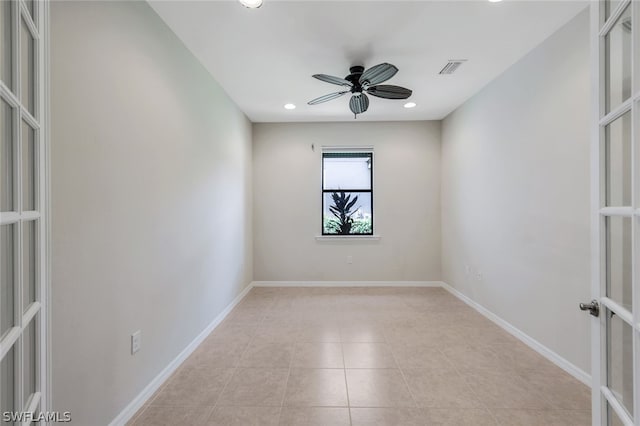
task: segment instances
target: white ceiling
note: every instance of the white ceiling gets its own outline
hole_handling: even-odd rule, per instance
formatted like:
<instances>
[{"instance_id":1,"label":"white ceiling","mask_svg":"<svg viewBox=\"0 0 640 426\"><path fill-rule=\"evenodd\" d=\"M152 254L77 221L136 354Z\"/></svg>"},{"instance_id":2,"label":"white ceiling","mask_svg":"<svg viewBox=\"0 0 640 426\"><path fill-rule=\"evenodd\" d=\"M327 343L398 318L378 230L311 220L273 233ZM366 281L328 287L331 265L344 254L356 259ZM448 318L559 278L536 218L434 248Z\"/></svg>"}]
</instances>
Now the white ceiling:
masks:
<instances>
[{"instance_id":1,"label":"white ceiling","mask_svg":"<svg viewBox=\"0 0 640 426\"><path fill-rule=\"evenodd\" d=\"M203 64L253 122L322 121L353 121L348 105L349 95L320 105L310 106L306 104L309 100L342 88L313 79L312 74L321 73L345 77L351 65L371 66L383 62L395 64L401 70L388 83L413 89L411 100L419 106L410 110L403 108L405 101L371 98L370 108L357 120L415 120L442 119L586 7L587 1L526 1L506 0L497 4L484 0L462 1L265 1L260 9L246 9L234 0L202 1L179 1L151 0L150 4L161 17ZM453 75L444 76L437 74L449 59L469 59ZM284 103L293 103L298 106L293 112L283 108Z\"/></svg>"}]
</instances>

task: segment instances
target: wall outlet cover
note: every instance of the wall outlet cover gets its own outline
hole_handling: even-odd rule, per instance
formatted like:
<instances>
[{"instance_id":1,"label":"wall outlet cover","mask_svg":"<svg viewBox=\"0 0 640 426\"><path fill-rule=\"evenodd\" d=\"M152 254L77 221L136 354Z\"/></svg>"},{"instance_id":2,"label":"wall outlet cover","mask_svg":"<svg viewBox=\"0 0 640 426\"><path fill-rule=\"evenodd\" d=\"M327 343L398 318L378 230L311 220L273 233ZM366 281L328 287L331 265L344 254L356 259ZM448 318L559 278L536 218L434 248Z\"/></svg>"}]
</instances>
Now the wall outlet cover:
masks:
<instances>
[{"instance_id":1,"label":"wall outlet cover","mask_svg":"<svg viewBox=\"0 0 640 426\"><path fill-rule=\"evenodd\" d=\"M131 353L132 355L139 351L141 347L141 332L142 331L138 330L131 335Z\"/></svg>"}]
</instances>

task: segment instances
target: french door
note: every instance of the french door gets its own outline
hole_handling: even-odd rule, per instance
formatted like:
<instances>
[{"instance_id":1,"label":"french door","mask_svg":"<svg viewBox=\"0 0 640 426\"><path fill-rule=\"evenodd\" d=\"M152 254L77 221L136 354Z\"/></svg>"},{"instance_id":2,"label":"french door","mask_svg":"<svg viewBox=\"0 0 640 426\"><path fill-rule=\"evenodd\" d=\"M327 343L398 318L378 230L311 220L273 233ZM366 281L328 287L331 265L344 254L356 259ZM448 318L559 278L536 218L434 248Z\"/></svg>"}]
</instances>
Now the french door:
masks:
<instances>
[{"instance_id":1,"label":"french door","mask_svg":"<svg viewBox=\"0 0 640 426\"><path fill-rule=\"evenodd\" d=\"M592 303L592 327L593 425L640 425L640 108L640 4L640 0L603 0L591 2L591 34L594 107L593 111L592 178L593 198L593 276L592 291L595 297Z\"/></svg>"},{"instance_id":2,"label":"french door","mask_svg":"<svg viewBox=\"0 0 640 426\"><path fill-rule=\"evenodd\" d=\"M46 275L47 271L46 246L46 189L47 185L46 154L45 80L46 48L47 4L40 0L0 0L0 424L31 424L30 415L38 416L45 408L47 358L46 341Z\"/></svg>"}]
</instances>

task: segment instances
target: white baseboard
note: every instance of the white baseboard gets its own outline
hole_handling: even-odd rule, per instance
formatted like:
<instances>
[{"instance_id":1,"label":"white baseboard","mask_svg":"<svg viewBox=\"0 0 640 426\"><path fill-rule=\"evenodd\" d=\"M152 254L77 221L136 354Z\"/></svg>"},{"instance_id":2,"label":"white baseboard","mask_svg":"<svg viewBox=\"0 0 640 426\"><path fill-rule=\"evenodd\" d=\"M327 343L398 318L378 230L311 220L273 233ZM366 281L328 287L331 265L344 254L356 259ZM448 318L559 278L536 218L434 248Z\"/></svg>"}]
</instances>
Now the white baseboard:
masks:
<instances>
[{"instance_id":1,"label":"white baseboard","mask_svg":"<svg viewBox=\"0 0 640 426\"><path fill-rule=\"evenodd\" d=\"M586 372L523 332L512 325L459 291L447 284L443 282L442 287L490 320L543 356L587 386L591 387L591 376Z\"/></svg>"},{"instance_id":2,"label":"white baseboard","mask_svg":"<svg viewBox=\"0 0 640 426\"><path fill-rule=\"evenodd\" d=\"M145 403L162 385L208 336L225 318L231 311L247 294L253 287L253 283L250 283L220 314L216 316L212 322L173 360L137 395L108 426L124 426L138 411Z\"/></svg>"},{"instance_id":3,"label":"white baseboard","mask_svg":"<svg viewBox=\"0 0 640 426\"><path fill-rule=\"evenodd\" d=\"M441 287L443 283L440 281L253 281L252 283L253 287Z\"/></svg>"}]
</instances>

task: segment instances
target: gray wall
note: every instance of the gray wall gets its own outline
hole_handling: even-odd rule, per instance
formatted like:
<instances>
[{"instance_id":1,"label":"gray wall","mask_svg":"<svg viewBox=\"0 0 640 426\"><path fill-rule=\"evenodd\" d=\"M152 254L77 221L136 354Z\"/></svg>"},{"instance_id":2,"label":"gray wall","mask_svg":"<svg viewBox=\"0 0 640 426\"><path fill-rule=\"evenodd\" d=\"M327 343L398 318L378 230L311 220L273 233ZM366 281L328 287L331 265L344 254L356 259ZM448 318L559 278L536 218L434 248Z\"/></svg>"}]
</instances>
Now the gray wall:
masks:
<instances>
[{"instance_id":1,"label":"gray wall","mask_svg":"<svg viewBox=\"0 0 640 426\"><path fill-rule=\"evenodd\" d=\"M253 138L254 210L254 280L277 281L315 280L330 281L419 281L440 280L440 122L362 122L349 123L255 124ZM380 241L317 241L315 237L321 234L321 146L374 146L374 233L381 236ZM353 264L347 264L347 256L352 256Z\"/></svg>"},{"instance_id":2,"label":"gray wall","mask_svg":"<svg viewBox=\"0 0 640 426\"><path fill-rule=\"evenodd\" d=\"M589 122L590 88L588 32L589 26L587 9L444 120L442 132L442 230L443 280L585 371L590 372L589 318L577 310L577 303L590 299L590 225Z\"/></svg>"},{"instance_id":3,"label":"gray wall","mask_svg":"<svg viewBox=\"0 0 640 426\"><path fill-rule=\"evenodd\" d=\"M75 425L106 425L252 281L251 162L251 123L145 2L52 2L52 171L53 309L53 401L55 410L71 410ZM142 329L142 350L130 356L130 333Z\"/></svg>"}]
</instances>

